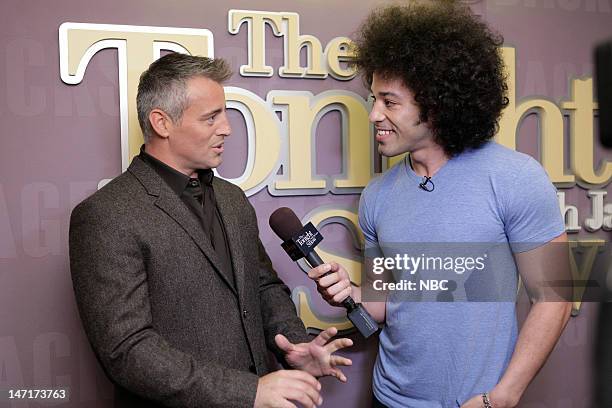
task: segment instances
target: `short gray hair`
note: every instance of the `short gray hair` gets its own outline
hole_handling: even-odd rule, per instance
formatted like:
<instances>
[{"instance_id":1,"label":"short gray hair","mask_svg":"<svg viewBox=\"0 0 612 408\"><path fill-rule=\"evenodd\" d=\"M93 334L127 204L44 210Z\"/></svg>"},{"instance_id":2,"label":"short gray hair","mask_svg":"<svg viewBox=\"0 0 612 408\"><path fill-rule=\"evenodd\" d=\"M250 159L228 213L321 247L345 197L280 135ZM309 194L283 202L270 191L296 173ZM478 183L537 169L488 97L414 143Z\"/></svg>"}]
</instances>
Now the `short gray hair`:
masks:
<instances>
[{"instance_id":1,"label":"short gray hair","mask_svg":"<svg viewBox=\"0 0 612 408\"><path fill-rule=\"evenodd\" d=\"M221 84L232 76L232 72L228 63L222 59L215 59L178 53L170 53L160 58L151 64L148 69L141 74L137 94L137 109L139 123L146 143L150 140L154 132L148 117L150 112L154 109L161 109L175 122L179 122L188 104L188 98L186 90L186 82L191 78L201 76Z\"/></svg>"}]
</instances>

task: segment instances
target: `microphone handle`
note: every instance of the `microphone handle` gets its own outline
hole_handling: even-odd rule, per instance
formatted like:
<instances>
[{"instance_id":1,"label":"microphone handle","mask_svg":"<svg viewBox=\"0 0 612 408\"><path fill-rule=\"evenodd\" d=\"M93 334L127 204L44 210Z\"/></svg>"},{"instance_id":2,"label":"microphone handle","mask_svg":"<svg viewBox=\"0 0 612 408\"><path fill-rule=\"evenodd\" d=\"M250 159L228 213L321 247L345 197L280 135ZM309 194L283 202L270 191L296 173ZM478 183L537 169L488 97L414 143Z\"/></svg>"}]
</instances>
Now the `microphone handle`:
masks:
<instances>
[{"instance_id":1,"label":"microphone handle","mask_svg":"<svg viewBox=\"0 0 612 408\"><path fill-rule=\"evenodd\" d=\"M357 304L350 296L342 301L342 304L347 311L348 318L363 336L367 338L373 334L378 330L378 325L364 307L360 304ZM314 249L304 257L312 267L316 267L324 263Z\"/></svg>"},{"instance_id":2,"label":"microphone handle","mask_svg":"<svg viewBox=\"0 0 612 408\"><path fill-rule=\"evenodd\" d=\"M323 264L324 263L323 261L316 252L315 250L311 250L305 257L307 261L313 268Z\"/></svg>"}]
</instances>

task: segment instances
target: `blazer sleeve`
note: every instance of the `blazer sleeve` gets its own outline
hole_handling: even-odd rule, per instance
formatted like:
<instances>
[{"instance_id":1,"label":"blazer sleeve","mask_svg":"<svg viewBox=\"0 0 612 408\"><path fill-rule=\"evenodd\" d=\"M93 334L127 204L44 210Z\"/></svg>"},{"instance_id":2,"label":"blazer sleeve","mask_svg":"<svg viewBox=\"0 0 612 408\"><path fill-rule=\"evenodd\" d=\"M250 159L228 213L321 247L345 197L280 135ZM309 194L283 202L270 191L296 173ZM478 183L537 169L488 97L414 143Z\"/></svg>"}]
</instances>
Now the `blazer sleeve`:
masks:
<instances>
[{"instance_id":1,"label":"blazer sleeve","mask_svg":"<svg viewBox=\"0 0 612 408\"><path fill-rule=\"evenodd\" d=\"M276 356L283 355L276 346L274 338L279 333L284 335L293 343L298 343L309 342L310 339L301 320L297 315L295 306L290 297L290 290L277 275L273 268L270 260L261 242L258 239L259 253L259 283L260 303L264 325L266 343L269 349L275 352Z\"/></svg>"},{"instance_id":2,"label":"blazer sleeve","mask_svg":"<svg viewBox=\"0 0 612 408\"><path fill-rule=\"evenodd\" d=\"M260 308L263 321L266 345L278 357L282 359L283 354L276 346L274 338L279 333L284 335L293 343L309 342L310 338L305 329L303 322L297 315L295 306L291 299L290 290L279 277L273 268L272 263L260 239L255 210L243 194L246 206L249 210L249 221L256 236L257 248L257 256L256 263L258 272L259 286Z\"/></svg>"},{"instance_id":3,"label":"blazer sleeve","mask_svg":"<svg viewBox=\"0 0 612 408\"><path fill-rule=\"evenodd\" d=\"M107 374L114 383L142 397L170 407L253 407L259 378L254 374L196 361L191 355L174 348L158 333L153 325L149 299L146 266L146 254L136 238L134 228L129 226L129 220L106 207L87 200L77 207L71 215L69 239L70 251L70 265L76 299L85 331L96 355ZM263 290L268 301L275 291ZM273 313L270 322L277 322L278 316ZM268 282L270 278L263 278L262 282Z\"/></svg>"}]
</instances>

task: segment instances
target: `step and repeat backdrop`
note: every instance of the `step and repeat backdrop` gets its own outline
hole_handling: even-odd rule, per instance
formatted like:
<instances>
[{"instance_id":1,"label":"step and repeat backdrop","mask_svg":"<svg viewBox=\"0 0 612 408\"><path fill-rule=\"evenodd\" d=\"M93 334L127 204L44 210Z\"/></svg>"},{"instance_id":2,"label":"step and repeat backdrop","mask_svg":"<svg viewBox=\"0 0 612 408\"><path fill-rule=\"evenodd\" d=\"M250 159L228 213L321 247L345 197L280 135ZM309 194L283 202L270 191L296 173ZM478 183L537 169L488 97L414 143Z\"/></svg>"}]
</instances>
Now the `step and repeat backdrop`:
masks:
<instances>
[{"instance_id":1,"label":"step and repeat backdrop","mask_svg":"<svg viewBox=\"0 0 612 408\"><path fill-rule=\"evenodd\" d=\"M69 214L75 205L126 169L143 142L134 108L138 77L154 59L170 51L226 58L235 72L225 89L233 133L225 142L224 161L217 174L242 187L257 212L262 240L278 272L290 288L299 315L312 333L333 325L355 340L355 346L343 353L353 359L353 366L346 369L348 384L324 379L324 407L368 407L371 391L371 371L376 357L377 339L360 340L342 310L326 306L305 274L306 264L295 264L287 257L267 223L271 213L280 206L291 207L304 223L311 221L325 236L319 252L324 260L336 260L346 265L355 283L360 281L360 249L364 240L357 225L357 208L360 192L370 180L402 159L378 157L368 116L371 102L359 76L349 64L351 37L371 9L391 2L331 0L290 1L267 0L214 2L210 1L110 0L103 2L67 0L4 0L0 6L0 324L0 390L23 388L69 389L70 399L41 401L0 398L0 407L111 407L114 392L91 351L80 322L72 290L68 257ZM612 37L612 0L475 0L466 3L504 37L502 53L506 64L510 103L501 119L497 142L532 156L542 164L557 188L559 204L573 248L573 279L585 281L612 231L612 205L609 198L612 175L612 153L599 144L592 54L595 44ZM570 321L555 350L521 402L522 408L578 408L590 406L598 304L576 301ZM523 319L529 305L520 303L519 314Z\"/></svg>"}]
</instances>

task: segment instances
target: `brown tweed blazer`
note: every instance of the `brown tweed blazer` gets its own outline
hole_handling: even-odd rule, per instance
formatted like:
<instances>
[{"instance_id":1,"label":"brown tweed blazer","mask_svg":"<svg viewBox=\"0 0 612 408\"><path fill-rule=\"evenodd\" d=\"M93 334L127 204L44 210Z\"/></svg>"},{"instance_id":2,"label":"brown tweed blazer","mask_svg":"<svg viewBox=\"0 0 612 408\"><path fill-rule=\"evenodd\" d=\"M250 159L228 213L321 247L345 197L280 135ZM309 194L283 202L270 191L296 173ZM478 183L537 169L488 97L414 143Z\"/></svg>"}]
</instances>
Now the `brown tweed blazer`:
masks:
<instances>
[{"instance_id":1,"label":"brown tweed blazer","mask_svg":"<svg viewBox=\"0 0 612 408\"><path fill-rule=\"evenodd\" d=\"M273 337L282 332L293 342L307 341L308 337L291 301L288 289L277 276L259 238L256 214L240 188L215 177L213 185L219 210L226 230L236 281L235 290L217 267L219 261L197 218L153 169L136 156L127 171L77 206L72 213L70 227L70 265L76 299L85 331L96 355L105 371L116 386L116 407L253 407L258 377L268 372L265 359L268 348L276 352Z\"/></svg>"}]
</instances>

